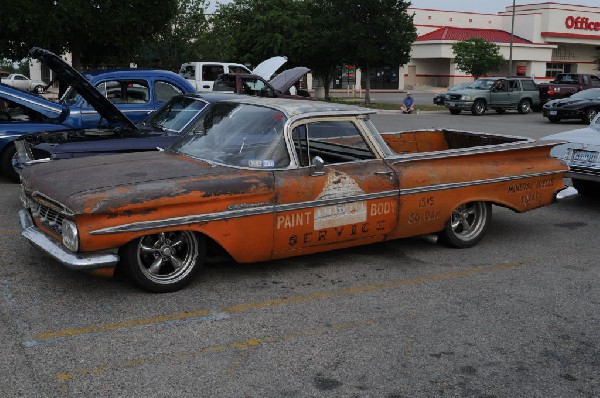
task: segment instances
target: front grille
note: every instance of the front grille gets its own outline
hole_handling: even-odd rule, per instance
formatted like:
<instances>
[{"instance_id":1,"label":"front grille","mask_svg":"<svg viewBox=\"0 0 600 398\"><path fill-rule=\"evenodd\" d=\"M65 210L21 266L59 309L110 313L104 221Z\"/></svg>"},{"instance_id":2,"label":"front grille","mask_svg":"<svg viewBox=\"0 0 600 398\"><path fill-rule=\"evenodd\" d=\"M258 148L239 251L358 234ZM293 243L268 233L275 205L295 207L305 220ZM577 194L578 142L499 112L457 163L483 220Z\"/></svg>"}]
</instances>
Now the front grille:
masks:
<instances>
[{"instance_id":1,"label":"front grille","mask_svg":"<svg viewBox=\"0 0 600 398\"><path fill-rule=\"evenodd\" d=\"M30 207L32 215L35 218L45 227L61 236L62 236L62 224L65 216L55 211L48 207L36 202L30 202Z\"/></svg>"},{"instance_id":2,"label":"front grille","mask_svg":"<svg viewBox=\"0 0 600 398\"><path fill-rule=\"evenodd\" d=\"M569 171L573 173L576 173L591 176L595 176L600 178L600 168L596 168L583 166L573 165L569 164Z\"/></svg>"},{"instance_id":3,"label":"front grille","mask_svg":"<svg viewBox=\"0 0 600 398\"><path fill-rule=\"evenodd\" d=\"M461 94L450 94L449 97L450 100L460 100L462 96Z\"/></svg>"}]
</instances>

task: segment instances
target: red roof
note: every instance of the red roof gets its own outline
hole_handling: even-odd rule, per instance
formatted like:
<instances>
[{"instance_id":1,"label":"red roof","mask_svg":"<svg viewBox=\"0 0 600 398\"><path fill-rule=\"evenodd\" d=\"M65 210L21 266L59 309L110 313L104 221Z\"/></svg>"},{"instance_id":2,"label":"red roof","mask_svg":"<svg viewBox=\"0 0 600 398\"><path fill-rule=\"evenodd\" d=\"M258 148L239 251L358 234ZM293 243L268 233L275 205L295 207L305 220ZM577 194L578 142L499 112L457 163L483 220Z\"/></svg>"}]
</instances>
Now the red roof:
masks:
<instances>
[{"instance_id":1,"label":"red roof","mask_svg":"<svg viewBox=\"0 0 600 398\"><path fill-rule=\"evenodd\" d=\"M493 29L455 28L457 27L444 27L420 36L415 40L418 41L445 40L452 41L461 41L473 38L481 38L489 42L496 43L510 43L510 33L505 31ZM524 39L513 34L513 43L532 44L532 42Z\"/></svg>"}]
</instances>

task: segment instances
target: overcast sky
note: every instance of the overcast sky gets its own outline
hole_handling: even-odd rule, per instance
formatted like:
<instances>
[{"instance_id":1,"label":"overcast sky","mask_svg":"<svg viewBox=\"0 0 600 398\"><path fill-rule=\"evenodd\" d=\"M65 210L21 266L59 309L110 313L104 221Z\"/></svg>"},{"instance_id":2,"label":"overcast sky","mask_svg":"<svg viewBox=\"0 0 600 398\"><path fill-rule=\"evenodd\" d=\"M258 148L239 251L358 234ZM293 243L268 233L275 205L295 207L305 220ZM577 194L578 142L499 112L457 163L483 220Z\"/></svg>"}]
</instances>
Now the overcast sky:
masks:
<instances>
[{"instance_id":1,"label":"overcast sky","mask_svg":"<svg viewBox=\"0 0 600 398\"><path fill-rule=\"evenodd\" d=\"M453 0L449 1L443 0L412 0L412 7L419 8L425 8L458 11L466 11L482 13L497 13L505 10L505 7L512 6L512 0ZM571 4L600 7L600 0L573 0L569 1L551 0L516 0L515 5L535 4L540 3L550 2Z\"/></svg>"},{"instance_id":2,"label":"overcast sky","mask_svg":"<svg viewBox=\"0 0 600 398\"><path fill-rule=\"evenodd\" d=\"M419 8L424 8L457 11L466 11L482 13L497 13L505 10L505 6L512 6L512 0L424 0L412 0L412 7ZM592 6L600 7L600 0L576 0L566 1L554 0L554 2L561 3ZM516 0L516 5L533 4L537 3L552 2L551 0ZM216 2L228 3L228 0L210 0L211 5L207 11L213 13Z\"/></svg>"}]
</instances>

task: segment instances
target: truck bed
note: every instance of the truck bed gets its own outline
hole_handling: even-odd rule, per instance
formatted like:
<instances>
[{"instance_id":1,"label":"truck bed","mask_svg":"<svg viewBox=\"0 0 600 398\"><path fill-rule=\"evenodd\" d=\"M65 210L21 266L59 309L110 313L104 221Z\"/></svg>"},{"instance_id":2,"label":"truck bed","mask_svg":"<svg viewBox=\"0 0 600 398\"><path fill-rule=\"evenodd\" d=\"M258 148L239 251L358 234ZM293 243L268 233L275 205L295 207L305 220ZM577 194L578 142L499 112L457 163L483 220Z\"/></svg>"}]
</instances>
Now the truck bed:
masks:
<instances>
[{"instance_id":1,"label":"truck bed","mask_svg":"<svg viewBox=\"0 0 600 398\"><path fill-rule=\"evenodd\" d=\"M463 131L446 129L426 129L419 130L383 133L382 137L393 152L400 155L407 154L436 152L478 147L487 147L505 144L520 143L530 143L534 140L522 137L499 135Z\"/></svg>"}]
</instances>

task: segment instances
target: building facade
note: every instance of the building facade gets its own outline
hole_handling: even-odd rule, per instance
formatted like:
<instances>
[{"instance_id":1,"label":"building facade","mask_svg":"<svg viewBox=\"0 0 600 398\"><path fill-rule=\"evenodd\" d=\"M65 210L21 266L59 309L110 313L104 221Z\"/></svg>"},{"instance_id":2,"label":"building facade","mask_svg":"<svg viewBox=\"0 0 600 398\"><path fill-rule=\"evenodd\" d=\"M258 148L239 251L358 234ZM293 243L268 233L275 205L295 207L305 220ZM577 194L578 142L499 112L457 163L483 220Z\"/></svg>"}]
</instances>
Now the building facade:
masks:
<instances>
[{"instance_id":1,"label":"building facade","mask_svg":"<svg viewBox=\"0 0 600 398\"><path fill-rule=\"evenodd\" d=\"M598 73L596 57L600 54L600 7L594 7L552 2L518 5L515 9L513 44L512 49L513 71L508 71L508 63L493 75L499 76L512 75L532 76L537 82L551 80L558 73ZM439 86L447 86L474 79L457 68L453 60L452 43L478 36L498 45L503 56L509 60L512 20L512 4L497 14L486 14L411 8L418 36L412 48L410 63L400 68L399 89L414 89L420 85Z\"/></svg>"}]
</instances>

